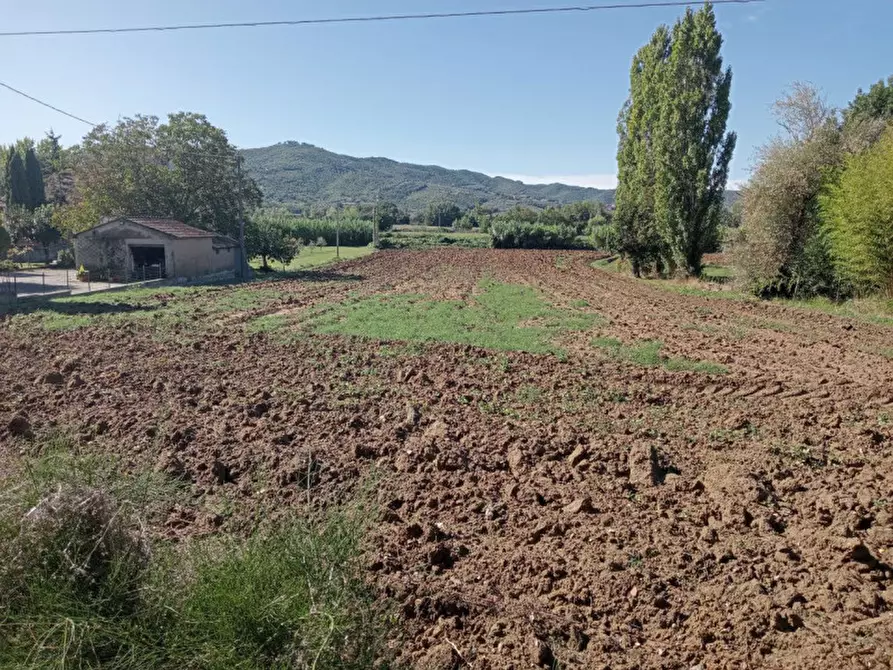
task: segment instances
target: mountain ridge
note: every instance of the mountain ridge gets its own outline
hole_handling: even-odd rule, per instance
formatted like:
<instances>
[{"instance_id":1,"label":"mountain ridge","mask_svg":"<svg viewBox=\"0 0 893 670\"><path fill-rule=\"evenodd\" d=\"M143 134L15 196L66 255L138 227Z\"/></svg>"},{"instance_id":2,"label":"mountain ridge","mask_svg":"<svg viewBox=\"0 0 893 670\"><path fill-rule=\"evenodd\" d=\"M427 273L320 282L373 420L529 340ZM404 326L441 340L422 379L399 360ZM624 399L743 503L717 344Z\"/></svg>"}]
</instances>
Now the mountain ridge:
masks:
<instances>
[{"instance_id":1,"label":"mountain ridge","mask_svg":"<svg viewBox=\"0 0 893 670\"><path fill-rule=\"evenodd\" d=\"M268 203L286 205L297 209L315 206L366 204L381 200L390 200L409 213L421 213L431 202L450 201L467 210L478 204L502 210L518 205L541 207L562 205L583 200L596 200L609 204L613 203L614 190L582 187L558 183L532 185L500 176L494 177L469 170L401 162L385 157L356 157L335 153L307 143L291 141L264 147L241 150L249 174L257 181Z\"/></svg>"}]
</instances>

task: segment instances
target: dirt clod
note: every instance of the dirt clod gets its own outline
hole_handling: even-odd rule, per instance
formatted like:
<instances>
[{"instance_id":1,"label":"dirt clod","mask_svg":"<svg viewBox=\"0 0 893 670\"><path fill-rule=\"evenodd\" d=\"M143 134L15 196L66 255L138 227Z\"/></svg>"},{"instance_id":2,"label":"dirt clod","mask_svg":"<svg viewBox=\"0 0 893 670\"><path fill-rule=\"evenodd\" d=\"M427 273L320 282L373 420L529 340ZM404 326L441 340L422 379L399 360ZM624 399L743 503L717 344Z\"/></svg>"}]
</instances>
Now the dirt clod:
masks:
<instances>
[{"instance_id":1,"label":"dirt clod","mask_svg":"<svg viewBox=\"0 0 893 670\"><path fill-rule=\"evenodd\" d=\"M17 414L8 422L7 429L11 435L17 437L24 437L29 438L34 436L30 422L27 417L21 414Z\"/></svg>"},{"instance_id":2,"label":"dirt clod","mask_svg":"<svg viewBox=\"0 0 893 670\"><path fill-rule=\"evenodd\" d=\"M460 659L451 645L445 643L434 647L422 658L417 667L421 670L458 670L461 666Z\"/></svg>"},{"instance_id":3,"label":"dirt clod","mask_svg":"<svg viewBox=\"0 0 893 670\"><path fill-rule=\"evenodd\" d=\"M54 370L43 375L40 380L44 384L57 385L61 385L64 381L64 376L60 371Z\"/></svg>"},{"instance_id":4,"label":"dirt clod","mask_svg":"<svg viewBox=\"0 0 893 670\"><path fill-rule=\"evenodd\" d=\"M519 474L521 470L524 459L524 454L519 448L513 447L508 451L507 459L508 467L513 474Z\"/></svg>"},{"instance_id":5,"label":"dirt clod","mask_svg":"<svg viewBox=\"0 0 893 670\"><path fill-rule=\"evenodd\" d=\"M588 496L584 496L579 498L578 498L563 508L565 513L569 515L573 515L583 513L589 513L593 511L592 499Z\"/></svg>"},{"instance_id":6,"label":"dirt clod","mask_svg":"<svg viewBox=\"0 0 893 670\"><path fill-rule=\"evenodd\" d=\"M657 484L659 480L660 472L657 453L654 447L649 445L636 445L630 449L628 458L629 476L629 481L631 485L648 487Z\"/></svg>"}]
</instances>

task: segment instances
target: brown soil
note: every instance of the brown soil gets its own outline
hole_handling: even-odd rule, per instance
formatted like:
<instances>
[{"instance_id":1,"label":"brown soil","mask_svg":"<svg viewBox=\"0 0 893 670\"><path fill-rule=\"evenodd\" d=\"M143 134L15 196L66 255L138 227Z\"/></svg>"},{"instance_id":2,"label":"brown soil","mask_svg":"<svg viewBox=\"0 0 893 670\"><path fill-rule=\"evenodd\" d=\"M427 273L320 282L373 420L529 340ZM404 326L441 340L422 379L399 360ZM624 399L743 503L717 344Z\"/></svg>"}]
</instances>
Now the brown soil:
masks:
<instances>
[{"instance_id":1,"label":"brown soil","mask_svg":"<svg viewBox=\"0 0 893 670\"><path fill-rule=\"evenodd\" d=\"M401 623L393 644L399 660L420 668L525 668L558 664L577 668L884 668L893 661L893 363L882 352L893 347L893 328L770 304L680 295L652 284L591 268L592 254L477 250L384 253L342 265L325 281L276 283L287 295L272 307L220 321L200 340L155 337L138 324L44 335L0 326L0 434L7 451L24 446L24 426L37 433L55 425L74 429L86 446L117 451L134 467L147 464L192 482L197 505L172 511L166 530L173 534L248 527L263 515L346 499L373 478L378 505L365 556L371 580L396 607ZM410 292L449 297L469 295L484 277L537 286L554 304L568 306L582 300L611 323L566 338L568 357L494 352L463 346L430 344L421 349L310 334L287 344L265 335L245 336L241 324L259 313L287 313L355 293ZM722 377L641 367L615 360L589 343L594 335L624 340L660 339L666 354L724 364L730 372ZM233 518L212 510L224 498L245 502Z\"/></svg>"}]
</instances>

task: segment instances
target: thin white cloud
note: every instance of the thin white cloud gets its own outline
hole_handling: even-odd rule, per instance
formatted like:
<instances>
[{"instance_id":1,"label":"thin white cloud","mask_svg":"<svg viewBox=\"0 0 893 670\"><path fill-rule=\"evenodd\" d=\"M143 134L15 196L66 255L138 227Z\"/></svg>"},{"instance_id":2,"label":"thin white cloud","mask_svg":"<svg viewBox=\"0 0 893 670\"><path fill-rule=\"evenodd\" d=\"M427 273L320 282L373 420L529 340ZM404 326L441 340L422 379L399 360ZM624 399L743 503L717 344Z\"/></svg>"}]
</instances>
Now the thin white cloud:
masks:
<instances>
[{"instance_id":1,"label":"thin white cloud","mask_svg":"<svg viewBox=\"0 0 893 670\"><path fill-rule=\"evenodd\" d=\"M602 189L612 189L617 187L617 175L609 174L556 175L537 176L533 175L503 174L491 176L501 176L505 178L522 182L526 184L536 185L547 184L561 184Z\"/></svg>"},{"instance_id":2,"label":"thin white cloud","mask_svg":"<svg viewBox=\"0 0 893 670\"><path fill-rule=\"evenodd\" d=\"M491 174L490 176L498 176L532 185L555 184L561 184L602 189L617 189L617 176L612 174L549 175L539 176L504 173L502 174ZM748 179L729 179L727 185L728 190L739 190L747 184Z\"/></svg>"}]
</instances>

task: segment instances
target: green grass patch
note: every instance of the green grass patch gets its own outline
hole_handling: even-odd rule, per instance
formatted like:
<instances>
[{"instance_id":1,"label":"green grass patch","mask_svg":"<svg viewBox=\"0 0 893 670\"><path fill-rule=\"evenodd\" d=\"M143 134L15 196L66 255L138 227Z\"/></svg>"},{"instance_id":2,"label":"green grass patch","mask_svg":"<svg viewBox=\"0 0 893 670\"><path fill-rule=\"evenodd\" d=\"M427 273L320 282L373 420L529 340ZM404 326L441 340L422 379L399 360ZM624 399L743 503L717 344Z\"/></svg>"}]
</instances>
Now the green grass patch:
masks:
<instances>
[{"instance_id":1,"label":"green grass patch","mask_svg":"<svg viewBox=\"0 0 893 670\"><path fill-rule=\"evenodd\" d=\"M724 366L714 363L683 358L674 358L666 357L661 354L663 343L656 340L648 340L628 345L614 338L595 338L592 342L594 346L604 350L613 358L645 367L662 367L669 371L687 371L715 375L729 372Z\"/></svg>"},{"instance_id":2,"label":"green grass patch","mask_svg":"<svg viewBox=\"0 0 893 670\"><path fill-rule=\"evenodd\" d=\"M287 265L273 261L269 262L271 268L276 271L285 272L292 272L303 271L321 268L341 261L352 260L370 255L376 250L371 246L349 247L341 247L339 252L336 256L336 246L314 246L303 248L300 254ZM254 259L251 264L256 270L260 268L260 259Z\"/></svg>"},{"instance_id":3,"label":"green grass patch","mask_svg":"<svg viewBox=\"0 0 893 670\"><path fill-rule=\"evenodd\" d=\"M164 337L171 336L174 330L198 331L212 326L215 319L229 313L265 308L282 300L287 294L276 288L267 287L261 288L251 284L232 286L161 287L128 289L121 291L81 295L55 299L47 301L14 315L10 322L12 328L35 328L52 331L64 331L93 326L113 327L126 322L138 323Z\"/></svg>"},{"instance_id":4,"label":"green grass patch","mask_svg":"<svg viewBox=\"0 0 893 670\"><path fill-rule=\"evenodd\" d=\"M614 256L597 260L591 263L591 267L602 270L616 272L620 272L624 270L624 264L622 260L619 256Z\"/></svg>"},{"instance_id":5,"label":"green grass patch","mask_svg":"<svg viewBox=\"0 0 893 670\"><path fill-rule=\"evenodd\" d=\"M152 534L153 508L172 500L159 474L126 476L107 468L108 459L84 460L68 454L29 461L0 483L0 667L216 669L233 668L371 668L384 654L385 616L362 577L360 544L368 512L352 507L333 510L317 519L293 518L243 538L230 536L187 540L174 545Z\"/></svg>"},{"instance_id":6,"label":"green grass patch","mask_svg":"<svg viewBox=\"0 0 893 670\"><path fill-rule=\"evenodd\" d=\"M702 278L707 281L722 283L730 282L735 276L733 268L718 265L706 264L702 270Z\"/></svg>"},{"instance_id":7,"label":"green grass patch","mask_svg":"<svg viewBox=\"0 0 893 670\"><path fill-rule=\"evenodd\" d=\"M250 321L246 327L247 334L272 333L285 329L289 322L288 316L283 315L266 315Z\"/></svg>"},{"instance_id":8,"label":"green grass patch","mask_svg":"<svg viewBox=\"0 0 893 670\"><path fill-rule=\"evenodd\" d=\"M308 318L304 325L316 333L351 335L383 340L463 343L490 349L527 351L537 353L562 353L554 343L555 338L569 332L585 330L595 325L602 324L606 321L597 315L556 308L548 304L536 290L527 286L484 282L479 286L480 292L468 300L436 301L421 295L376 296L323 307Z\"/></svg>"}]
</instances>

